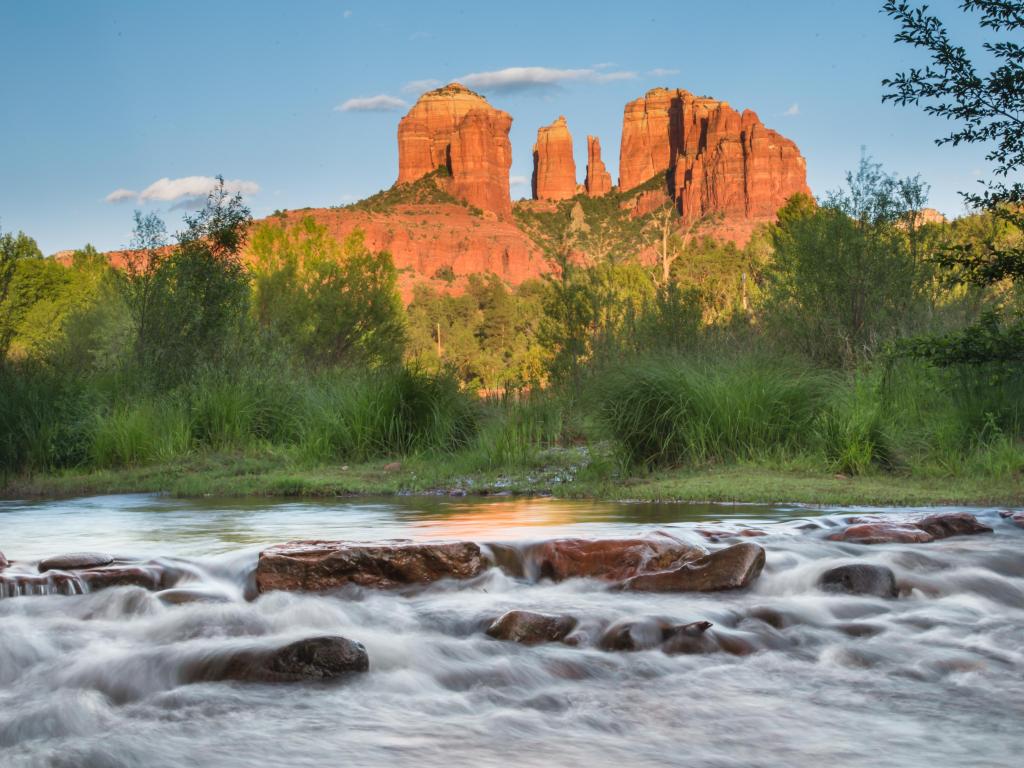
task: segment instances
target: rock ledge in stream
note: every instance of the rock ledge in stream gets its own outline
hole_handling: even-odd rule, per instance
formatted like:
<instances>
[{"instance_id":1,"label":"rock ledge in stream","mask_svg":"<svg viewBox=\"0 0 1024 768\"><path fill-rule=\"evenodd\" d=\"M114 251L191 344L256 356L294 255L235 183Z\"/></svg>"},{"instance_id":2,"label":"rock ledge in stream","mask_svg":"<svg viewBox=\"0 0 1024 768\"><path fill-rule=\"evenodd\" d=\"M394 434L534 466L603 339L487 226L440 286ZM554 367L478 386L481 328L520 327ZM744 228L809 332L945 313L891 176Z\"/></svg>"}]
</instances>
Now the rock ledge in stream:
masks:
<instances>
[{"instance_id":1,"label":"rock ledge in stream","mask_svg":"<svg viewBox=\"0 0 1024 768\"><path fill-rule=\"evenodd\" d=\"M38 571L42 573L53 570L69 571L76 570L92 569L110 565L114 562L114 558L110 555L99 553L70 553L44 559L38 565Z\"/></svg>"},{"instance_id":2,"label":"rock ledge in stream","mask_svg":"<svg viewBox=\"0 0 1024 768\"><path fill-rule=\"evenodd\" d=\"M765 550L757 544L744 542L721 549L673 569L659 572L639 575L624 581L623 589L641 591L674 592L694 591L701 592L744 588L754 581L760 574L765 563Z\"/></svg>"},{"instance_id":3,"label":"rock ledge in stream","mask_svg":"<svg viewBox=\"0 0 1024 768\"><path fill-rule=\"evenodd\" d=\"M374 588L394 588L409 585L426 584L443 579L468 579L480 574L488 567L479 546L470 542L437 543L389 542L380 544L331 541L297 541L268 548L260 553L256 573L257 590L261 593L275 590L294 591L326 591L340 588L350 584Z\"/></svg>"},{"instance_id":4,"label":"rock ledge in stream","mask_svg":"<svg viewBox=\"0 0 1024 768\"><path fill-rule=\"evenodd\" d=\"M300 640L279 648L264 650L247 650L204 659L183 669L182 675L185 682L235 681L272 683L289 682L329 681L368 671L370 662L363 644L338 636L322 636Z\"/></svg>"},{"instance_id":5,"label":"rock ledge in stream","mask_svg":"<svg viewBox=\"0 0 1024 768\"><path fill-rule=\"evenodd\" d=\"M533 578L547 578L557 582L572 578L592 578L617 582L640 575L668 570L703 557L708 553L704 548L688 544L666 534L659 534L650 537L633 539L554 539L532 545L523 552L525 576Z\"/></svg>"},{"instance_id":6,"label":"rock ledge in stream","mask_svg":"<svg viewBox=\"0 0 1024 768\"><path fill-rule=\"evenodd\" d=\"M521 610L510 610L494 621L486 630L486 634L495 639L530 645L551 642L563 642L578 624L574 617L566 615L553 615Z\"/></svg>"},{"instance_id":7,"label":"rock ledge in stream","mask_svg":"<svg viewBox=\"0 0 1024 768\"><path fill-rule=\"evenodd\" d=\"M991 528L979 522L974 515L964 512L953 512L936 514L914 519L852 518L848 521L852 525L829 536L828 540L865 544L898 543L926 543L951 536L984 533L992 533Z\"/></svg>"}]
</instances>

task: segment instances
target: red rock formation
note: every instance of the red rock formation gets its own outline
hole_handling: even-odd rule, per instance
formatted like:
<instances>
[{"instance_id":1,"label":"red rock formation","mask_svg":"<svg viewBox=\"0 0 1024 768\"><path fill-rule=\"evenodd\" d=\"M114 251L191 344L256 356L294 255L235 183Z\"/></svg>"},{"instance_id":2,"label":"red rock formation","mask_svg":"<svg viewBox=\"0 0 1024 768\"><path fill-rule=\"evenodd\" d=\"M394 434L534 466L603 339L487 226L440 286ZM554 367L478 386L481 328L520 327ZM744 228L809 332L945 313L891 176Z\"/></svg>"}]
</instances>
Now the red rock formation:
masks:
<instances>
[{"instance_id":1,"label":"red rock formation","mask_svg":"<svg viewBox=\"0 0 1024 768\"><path fill-rule=\"evenodd\" d=\"M588 159L585 183L586 193L592 197L604 195L610 191L612 186L611 178L601 158L601 146L598 137L588 135Z\"/></svg>"},{"instance_id":2,"label":"red rock formation","mask_svg":"<svg viewBox=\"0 0 1024 768\"><path fill-rule=\"evenodd\" d=\"M538 129L537 141L533 148L534 167L532 181L533 199L560 200L572 198L576 193L577 187L572 138L564 116L559 116L552 124Z\"/></svg>"},{"instance_id":3,"label":"red rock formation","mask_svg":"<svg viewBox=\"0 0 1024 768\"><path fill-rule=\"evenodd\" d=\"M733 239L742 240L757 223L773 219L777 211L792 194L807 193L805 162L794 143L762 124L755 113L749 110L739 113L724 102L694 95L684 90L655 89L625 106L620 159L620 189L627 190L641 184L660 173L668 172L671 192L686 223L711 215L720 216Z\"/></svg>"},{"instance_id":4,"label":"red rock formation","mask_svg":"<svg viewBox=\"0 0 1024 768\"><path fill-rule=\"evenodd\" d=\"M511 162L511 147L508 137L512 119L510 115L494 108L481 96L457 83L423 94L398 125L399 168L398 184L411 182L442 167L451 174L450 191L470 204L503 217L511 215L511 201L509 191L509 170Z\"/></svg>"},{"instance_id":5,"label":"red rock formation","mask_svg":"<svg viewBox=\"0 0 1024 768\"><path fill-rule=\"evenodd\" d=\"M399 272L399 290L405 303L412 301L414 286L424 284L457 294L463 290L469 274L494 273L512 286L550 272L552 267L538 246L510 220L483 219L462 205L435 203L397 206L385 212L344 209L317 209L290 211L281 216L271 216L268 222L294 225L309 215L339 241L358 229L364 233L366 246L373 251L389 251ZM439 272L452 273L454 281L439 278Z\"/></svg>"}]
</instances>

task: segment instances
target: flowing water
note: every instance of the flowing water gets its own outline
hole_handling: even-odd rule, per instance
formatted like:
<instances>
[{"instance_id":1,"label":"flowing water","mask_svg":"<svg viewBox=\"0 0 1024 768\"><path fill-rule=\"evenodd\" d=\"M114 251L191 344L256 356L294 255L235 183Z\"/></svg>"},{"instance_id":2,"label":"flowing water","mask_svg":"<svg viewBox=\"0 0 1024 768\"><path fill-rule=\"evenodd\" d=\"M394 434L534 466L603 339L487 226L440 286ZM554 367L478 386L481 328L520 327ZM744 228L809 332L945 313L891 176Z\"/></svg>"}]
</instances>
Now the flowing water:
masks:
<instances>
[{"instance_id":1,"label":"flowing water","mask_svg":"<svg viewBox=\"0 0 1024 768\"><path fill-rule=\"evenodd\" d=\"M540 500L403 500L314 503L187 501L148 496L124 496L37 503L0 502L0 548L18 569L48 555L85 550L138 558L165 557L220 601L170 605L136 586L70 596L52 595L0 599L0 765L84 768L115 766L584 766L1019 766L1024 740L1024 532L990 510L971 510L996 532L923 544L865 546L830 542L807 524L835 525L851 511L772 506L648 505ZM622 593L590 580L529 584L494 569L468 584L442 583L407 594L355 590L336 595L268 594L252 600L252 572L260 546L296 539L533 540L565 535L615 537L665 531L698 543L698 527L731 530L753 525L766 531L767 566L748 591L702 595ZM667 655L658 650L619 653L555 644L529 647L490 639L480 629L510 607L609 621L656 616L682 623L704 619L752 640L761 650L751 655ZM179 683L182 665L225 649L272 646L320 634L338 634L363 642L370 656L370 673L339 684ZM819 574L836 564L853 561L886 564L894 570L905 593L897 600L826 593L815 587Z\"/></svg>"}]
</instances>

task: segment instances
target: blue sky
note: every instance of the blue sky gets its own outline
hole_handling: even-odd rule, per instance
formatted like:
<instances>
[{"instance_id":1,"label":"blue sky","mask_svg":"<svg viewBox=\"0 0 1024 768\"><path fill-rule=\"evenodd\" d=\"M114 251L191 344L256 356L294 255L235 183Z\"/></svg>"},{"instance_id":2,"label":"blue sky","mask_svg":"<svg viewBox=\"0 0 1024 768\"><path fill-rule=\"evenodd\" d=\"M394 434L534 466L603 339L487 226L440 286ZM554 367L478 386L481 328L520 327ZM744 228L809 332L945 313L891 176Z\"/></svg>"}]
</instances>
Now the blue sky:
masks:
<instances>
[{"instance_id":1,"label":"blue sky","mask_svg":"<svg viewBox=\"0 0 1024 768\"><path fill-rule=\"evenodd\" d=\"M599 135L612 179L616 179L623 105L655 86L681 87L757 111L763 122L795 140L807 160L810 188L819 195L840 185L864 147L891 172L921 175L932 187L931 204L950 215L963 211L956 191L971 188L985 168L980 148L936 148L932 142L947 126L916 111L880 103L882 78L923 60L920 54L891 42L895 28L874 0L808 0L614 3L588 2L454 2L183 0L174 2L9 0L0 4L0 91L5 117L0 122L0 229L27 231L47 253L91 243L106 250L128 242L133 208L162 212L173 230L207 177L222 174L241 188L257 217L277 209L348 203L392 184L397 173L396 122L424 85L468 78L495 105L512 113L513 177L529 178L535 129L564 113L575 139L578 175L583 181L587 133ZM967 44L977 44L979 34L950 0L930 3ZM371 109L340 109L348 101L382 96ZM529 185L513 185L513 198L529 195ZM494 75L509 68L536 68L524 73Z\"/></svg>"}]
</instances>

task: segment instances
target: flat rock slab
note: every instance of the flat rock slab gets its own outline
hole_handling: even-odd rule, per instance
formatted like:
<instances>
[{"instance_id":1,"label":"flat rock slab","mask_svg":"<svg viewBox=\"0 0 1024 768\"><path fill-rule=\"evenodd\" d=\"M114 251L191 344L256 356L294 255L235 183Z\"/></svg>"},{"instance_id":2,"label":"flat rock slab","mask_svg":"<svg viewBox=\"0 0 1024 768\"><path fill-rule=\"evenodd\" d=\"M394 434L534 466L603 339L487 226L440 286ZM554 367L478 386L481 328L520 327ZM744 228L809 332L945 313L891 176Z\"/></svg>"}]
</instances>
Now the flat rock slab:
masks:
<instances>
[{"instance_id":1,"label":"flat rock slab","mask_svg":"<svg viewBox=\"0 0 1024 768\"><path fill-rule=\"evenodd\" d=\"M744 542L721 549L673 569L636 576L625 581L622 586L628 590L664 592L706 592L745 588L760 575L765 563L765 550L757 544Z\"/></svg>"},{"instance_id":2,"label":"flat rock slab","mask_svg":"<svg viewBox=\"0 0 1024 768\"><path fill-rule=\"evenodd\" d=\"M260 552L256 573L257 590L261 593L277 590L314 592L333 590L349 585L386 589L412 585L428 584L443 579L468 579L483 573L488 566L479 546L470 542L436 543L419 543L399 541L378 544L334 541L298 541L272 547Z\"/></svg>"},{"instance_id":3,"label":"flat rock slab","mask_svg":"<svg viewBox=\"0 0 1024 768\"><path fill-rule=\"evenodd\" d=\"M686 543L668 535L660 535L634 539L554 539L532 545L523 551L525 575L560 581L572 578L592 578L617 582L643 574L668 570L703 557L708 553L706 549Z\"/></svg>"},{"instance_id":4,"label":"flat rock slab","mask_svg":"<svg viewBox=\"0 0 1024 768\"><path fill-rule=\"evenodd\" d=\"M849 527L828 536L828 540L865 544L900 543L926 543L947 537L992 532L992 528L980 523L974 515L964 512L937 513L936 514L914 518L852 518L848 520Z\"/></svg>"},{"instance_id":5,"label":"flat rock slab","mask_svg":"<svg viewBox=\"0 0 1024 768\"><path fill-rule=\"evenodd\" d=\"M69 571L96 568L111 565L114 561L113 556L100 553L70 553L44 559L38 565L38 571L42 573L52 570L58 570Z\"/></svg>"}]
</instances>

